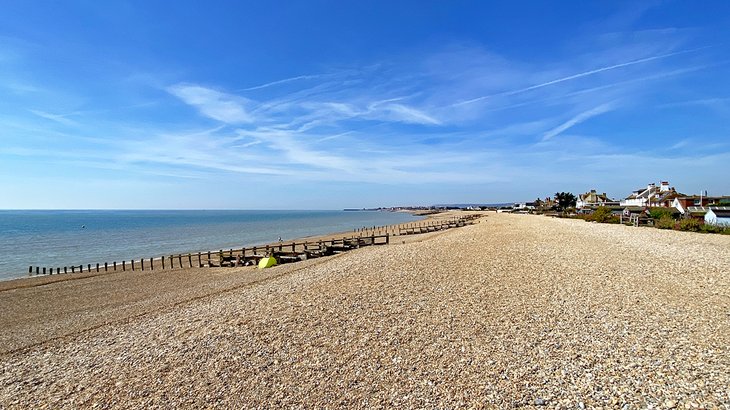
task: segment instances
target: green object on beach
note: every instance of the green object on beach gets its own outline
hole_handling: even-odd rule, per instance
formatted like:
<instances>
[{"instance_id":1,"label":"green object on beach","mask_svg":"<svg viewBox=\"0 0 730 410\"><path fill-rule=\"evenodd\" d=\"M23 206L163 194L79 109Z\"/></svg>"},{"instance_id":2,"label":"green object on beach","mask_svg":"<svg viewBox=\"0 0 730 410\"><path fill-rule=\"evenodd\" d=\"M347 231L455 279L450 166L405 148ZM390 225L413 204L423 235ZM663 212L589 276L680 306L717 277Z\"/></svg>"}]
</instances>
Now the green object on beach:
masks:
<instances>
[{"instance_id":1,"label":"green object on beach","mask_svg":"<svg viewBox=\"0 0 730 410\"><path fill-rule=\"evenodd\" d=\"M276 259L272 256L268 257L265 257L260 260L258 266L259 269L262 269L270 267L276 265L277 263Z\"/></svg>"}]
</instances>

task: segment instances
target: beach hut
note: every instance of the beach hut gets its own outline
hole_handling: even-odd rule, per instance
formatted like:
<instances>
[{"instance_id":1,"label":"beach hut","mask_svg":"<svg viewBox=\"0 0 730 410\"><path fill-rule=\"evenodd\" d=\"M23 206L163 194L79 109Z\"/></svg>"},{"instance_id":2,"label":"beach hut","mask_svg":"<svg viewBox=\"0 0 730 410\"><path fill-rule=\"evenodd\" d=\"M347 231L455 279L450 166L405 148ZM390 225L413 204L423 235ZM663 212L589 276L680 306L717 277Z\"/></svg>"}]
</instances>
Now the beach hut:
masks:
<instances>
[{"instance_id":1,"label":"beach hut","mask_svg":"<svg viewBox=\"0 0 730 410\"><path fill-rule=\"evenodd\" d=\"M704 216L705 223L709 225L720 226L725 226L730 227L730 206L725 206L721 207L709 207L707 211Z\"/></svg>"},{"instance_id":2,"label":"beach hut","mask_svg":"<svg viewBox=\"0 0 730 410\"><path fill-rule=\"evenodd\" d=\"M701 206L691 206L686 209L686 210L684 214L685 218L690 218L694 219L703 220L709 208Z\"/></svg>"}]
</instances>

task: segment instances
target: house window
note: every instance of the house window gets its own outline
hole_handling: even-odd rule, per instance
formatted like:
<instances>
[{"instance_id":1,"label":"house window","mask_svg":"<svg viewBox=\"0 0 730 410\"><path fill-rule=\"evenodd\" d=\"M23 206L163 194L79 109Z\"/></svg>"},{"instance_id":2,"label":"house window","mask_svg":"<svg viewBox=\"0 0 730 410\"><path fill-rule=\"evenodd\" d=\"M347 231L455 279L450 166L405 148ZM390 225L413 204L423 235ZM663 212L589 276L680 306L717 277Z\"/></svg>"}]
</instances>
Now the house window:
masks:
<instances>
[{"instance_id":1,"label":"house window","mask_svg":"<svg viewBox=\"0 0 730 410\"><path fill-rule=\"evenodd\" d=\"M694 201L694 205L697 206L701 206L701 201L699 199L695 199Z\"/></svg>"}]
</instances>

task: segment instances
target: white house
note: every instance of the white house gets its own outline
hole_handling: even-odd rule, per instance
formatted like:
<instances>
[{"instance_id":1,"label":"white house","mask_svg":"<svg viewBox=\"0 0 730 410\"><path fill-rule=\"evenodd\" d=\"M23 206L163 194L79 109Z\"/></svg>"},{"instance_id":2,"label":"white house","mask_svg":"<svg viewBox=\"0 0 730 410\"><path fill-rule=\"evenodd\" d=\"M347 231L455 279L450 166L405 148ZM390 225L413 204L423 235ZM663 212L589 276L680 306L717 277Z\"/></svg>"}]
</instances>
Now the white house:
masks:
<instances>
[{"instance_id":1,"label":"white house","mask_svg":"<svg viewBox=\"0 0 730 410\"><path fill-rule=\"evenodd\" d=\"M588 192L583 194L580 194L576 202L576 208L581 209L585 207L598 206L603 206L614 201L607 197L606 193L598 194L596 190L593 189Z\"/></svg>"},{"instance_id":2,"label":"white house","mask_svg":"<svg viewBox=\"0 0 730 410\"><path fill-rule=\"evenodd\" d=\"M704 217L705 223L709 225L721 226L725 226L730 227L730 206L723 206L721 207L709 207Z\"/></svg>"},{"instance_id":3,"label":"white house","mask_svg":"<svg viewBox=\"0 0 730 410\"><path fill-rule=\"evenodd\" d=\"M535 202L522 202L520 203L515 203L513 207L516 210L532 210L536 209Z\"/></svg>"},{"instance_id":4,"label":"white house","mask_svg":"<svg viewBox=\"0 0 730 410\"><path fill-rule=\"evenodd\" d=\"M644 207L649 205L652 199L657 198L663 194L674 190L674 188L670 186L668 181L662 181L658 187L655 183L648 184L646 188L642 188L634 191L626 198L620 202L620 205L625 207L634 206Z\"/></svg>"}]
</instances>

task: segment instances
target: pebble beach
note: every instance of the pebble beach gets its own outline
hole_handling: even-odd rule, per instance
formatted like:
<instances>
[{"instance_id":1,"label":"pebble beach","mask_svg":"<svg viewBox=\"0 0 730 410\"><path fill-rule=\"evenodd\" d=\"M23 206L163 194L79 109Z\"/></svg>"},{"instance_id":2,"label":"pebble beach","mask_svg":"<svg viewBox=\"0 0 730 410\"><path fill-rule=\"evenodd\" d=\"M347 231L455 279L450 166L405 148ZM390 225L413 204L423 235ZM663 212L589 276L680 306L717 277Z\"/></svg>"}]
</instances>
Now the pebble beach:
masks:
<instances>
[{"instance_id":1,"label":"pebble beach","mask_svg":"<svg viewBox=\"0 0 730 410\"><path fill-rule=\"evenodd\" d=\"M730 409L730 236L608 225L539 216L490 213L471 226L394 240L387 246L367 247L329 257L261 270L250 268L199 268L178 272L116 273L33 286L0 289L3 334L0 338L0 408L611 408Z\"/></svg>"}]
</instances>

